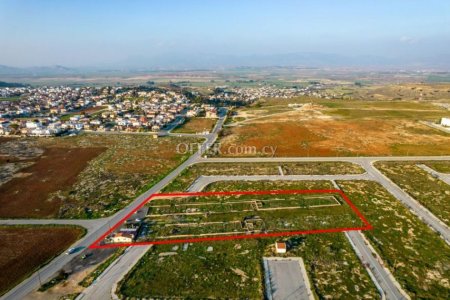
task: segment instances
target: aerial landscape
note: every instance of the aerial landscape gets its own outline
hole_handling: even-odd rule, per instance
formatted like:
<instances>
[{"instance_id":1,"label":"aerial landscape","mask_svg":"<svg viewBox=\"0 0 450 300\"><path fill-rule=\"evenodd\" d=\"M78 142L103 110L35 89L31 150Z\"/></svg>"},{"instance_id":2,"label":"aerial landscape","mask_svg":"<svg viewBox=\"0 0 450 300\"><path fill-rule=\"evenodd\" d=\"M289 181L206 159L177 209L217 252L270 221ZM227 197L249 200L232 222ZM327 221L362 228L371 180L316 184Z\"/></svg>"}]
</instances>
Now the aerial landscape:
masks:
<instances>
[{"instance_id":1,"label":"aerial landscape","mask_svg":"<svg viewBox=\"0 0 450 300\"><path fill-rule=\"evenodd\" d=\"M450 299L450 3L442 0L418 1L293 1L195 1L5 1L0 1L0 202L0 299L106 299L256 299L279 300L312 299Z\"/></svg>"}]
</instances>

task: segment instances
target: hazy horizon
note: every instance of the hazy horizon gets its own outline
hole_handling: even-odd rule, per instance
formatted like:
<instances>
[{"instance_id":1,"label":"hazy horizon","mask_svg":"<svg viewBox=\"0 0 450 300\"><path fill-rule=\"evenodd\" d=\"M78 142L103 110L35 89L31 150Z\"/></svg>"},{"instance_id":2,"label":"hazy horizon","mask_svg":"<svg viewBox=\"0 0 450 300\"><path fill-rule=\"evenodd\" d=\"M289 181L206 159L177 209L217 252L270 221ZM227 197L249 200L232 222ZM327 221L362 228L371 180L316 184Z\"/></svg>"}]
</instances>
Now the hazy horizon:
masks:
<instances>
[{"instance_id":1,"label":"hazy horizon","mask_svg":"<svg viewBox=\"0 0 450 300\"><path fill-rule=\"evenodd\" d=\"M97 1L93 3L85 0L76 2L54 1L17 1L5 0L0 2L0 30L2 37L0 57L0 65L20 67L59 65L75 68L210 68L240 66L267 66L271 65L292 66L394 66L440 67L448 68L450 64L450 3L446 1L353 1L339 2L330 0L314 1L188 1Z\"/></svg>"}]
</instances>

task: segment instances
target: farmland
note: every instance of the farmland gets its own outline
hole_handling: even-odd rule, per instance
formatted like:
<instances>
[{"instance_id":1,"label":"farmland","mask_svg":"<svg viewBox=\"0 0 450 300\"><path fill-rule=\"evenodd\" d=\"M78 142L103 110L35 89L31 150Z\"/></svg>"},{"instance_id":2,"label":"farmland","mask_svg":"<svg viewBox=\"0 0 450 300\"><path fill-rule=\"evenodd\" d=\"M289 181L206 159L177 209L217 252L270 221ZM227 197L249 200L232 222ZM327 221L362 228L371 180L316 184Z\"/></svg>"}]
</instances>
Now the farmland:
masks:
<instances>
[{"instance_id":1,"label":"farmland","mask_svg":"<svg viewBox=\"0 0 450 300\"><path fill-rule=\"evenodd\" d=\"M194 133L209 132L213 129L215 122L216 124L216 119L195 117L197 118L190 118L183 124L171 131L174 133Z\"/></svg>"},{"instance_id":2,"label":"farmland","mask_svg":"<svg viewBox=\"0 0 450 300\"><path fill-rule=\"evenodd\" d=\"M318 174L318 175L327 174L360 174L365 171L358 165L352 163L342 162L298 162L292 163L283 162L279 163L199 163L191 166L187 169L164 189L165 192L186 191L191 184L200 176L237 175L280 175L279 166L285 175Z\"/></svg>"},{"instance_id":3,"label":"farmland","mask_svg":"<svg viewBox=\"0 0 450 300\"><path fill-rule=\"evenodd\" d=\"M450 151L450 134L445 133L429 127L419 121L426 121L435 122L448 115L448 111L439 106L423 102L391 101L326 100L301 97L284 101L273 99L262 100L250 107L238 110L234 118L240 118L238 122L233 122L225 128L220 142L223 149L227 149L231 145L255 146L258 150L267 145L277 146L276 156L346 156L369 155L441 155ZM234 156L235 154L223 151L222 156ZM298 104L299 107L288 107L289 104ZM257 152L258 157L264 153ZM250 156L256 155L251 152Z\"/></svg>"},{"instance_id":4,"label":"farmland","mask_svg":"<svg viewBox=\"0 0 450 300\"><path fill-rule=\"evenodd\" d=\"M20 170L15 177L0 187L2 217L67 218L92 218L110 215L124 206L144 189L152 185L188 156L176 153L176 144L199 140L184 138L171 138L153 139L147 136L127 135L118 136L114 135L109 136L84 134L74 137L65 137L42 139L28 139L14 140L0 145L3 154L33 162L31 166Z\"/></svg>"},{"instance_id":5,"label":"farmland","mask_svg":"<svg viewBox=\"0 0 450 300\"><path fill-rule=\"evenodd\" d=\"M400 187L427 208L445 223L450 226L450 186L444 182L437 178L435 178L430 174L417 166L415 162L378 162L375 166Z\"/></svg>"},{"instance_id":6,"label":"farmland","mask_svg":"<svg viewBox=\"0 0 450 300\"><path fill-rule=\"evenodd\" d=\"M414 299L447 299L450 291L450 268L450 247L434 232L377 183L368 181L339 181L338 183L349 197L373 225L373 230L362 232L367 236L371 243L405 291Z\"/></svg>"},{"instance_id":7,"label":"farmland","mask_svg":"<svg viewBox=\"0 0 450 300\"><path fill-rule=\"evenodd\" d=\"M18 283L35 271L41 266L47 262L67 248L84 234L84 230L76 227L50 226L0 226L0 235L2 239L0 250L0 268L2 271L0 274L0 295L4 293Z\"/></svg>"}]
</instances>

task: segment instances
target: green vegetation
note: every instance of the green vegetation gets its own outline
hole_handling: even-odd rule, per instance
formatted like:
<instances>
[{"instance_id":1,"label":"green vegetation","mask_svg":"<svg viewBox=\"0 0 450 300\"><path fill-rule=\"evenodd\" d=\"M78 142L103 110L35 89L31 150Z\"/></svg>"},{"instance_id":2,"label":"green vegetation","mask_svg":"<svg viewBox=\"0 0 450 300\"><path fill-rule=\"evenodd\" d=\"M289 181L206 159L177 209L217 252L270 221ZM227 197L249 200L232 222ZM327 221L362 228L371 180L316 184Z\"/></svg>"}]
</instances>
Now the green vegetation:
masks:
<instances>
[{"instance_id":1,"label":"green vegetation","mask_svg":"<svg viewBox=\"0 0 450 300\"><path fill-rule=\"evenodd\" d=\"M158 245L151 248L124 279L118 289L119 293L126 297L151 298L182 298L209 299L213 298L230 299L259 299L263 298L261 262L264 248L270 242L267 240L241 240L233 241L189 244L187 250L183 250L183 245Z\"/></svg>"},{"instance_id":2,"label":"green vegetation","mask_svg":"<svg viewBox=\"0 0 450 300\"><path fill-rule=\"evenodd\" d=\"M450 247L433 231L376 182L366 181L339 181L338 183L353 202L370 222L374 229L363 232L368 238L394 276L403 288L415 299L447 299L450 292L449 280L450 276Z\"/></svg>"},{"instance_id":3,"label":"green vegetation","mask_svg":"<svg viewBox=\"0 0 450 300\"><path fill-rule=\"evenodd\" d=\"M446 183L437 178L435 178L429 173L416 165L419 162L377 162L375 166L401 188L418 201L444 222L448 225L450 225L450 186ZM441 163L442 166L446 165Z\"/></svg>"},{"instance_id":4,"label":"green vegetation","mask_svg":"<svg viewBox=\"0 0 450 300\"><path fill-rule=\"evenodd\" d=\"M280 175L279 167L281 167L285 175L290 175L313 174L319 175L326 174L360 174L365 171L359 165L345 162L296 162L294 163L284 162L278 163L204 163L194 164L185 170L164 189L165 192L186 191L191 184L200 176L239 175Z\"/></svg>"},{"instance_id":5,"label":"green vegetation","mask_svg":"<svg viewBox=\"0 0 450 300\"><path fill-rule=\"evenodd\" d=\"M293 237L288 239L290 243L294 245L289 251L287 256L296 256L304 259L306 269L311 281L312 287L319 299L352 299L350 298L365 299L378 298L378 294L376 289L368 274L355 254L349 242L342 233L333 233L331 234L323 234L299 236Z\"/></svg>"},{"instance_id":6,"label":"green vegetation","mask_svg":"<svg viewBox=\"0 0 450 300\"><path fill-rule=\"evenodd\" d=\"M428 166L438 172L445 173L450 173L450 161L428 161L423 163Z\"/></svg>"},{"instance_id":7,"label":"green vegetation","mask_svg":"<svg viewBox=\"0 0 450 300\"><path fill-rule=\"evenodd\" d=\"M54 278L47 282L42 285L38 290L38 291L43 292L49 289L66 280L69 276L69 274L62 270L60 270L60 272Z\"/></svg>"},{"instance_id":8,"label":"green vegetation","mask_svg":"<svg viewBox=\"0 0 450 300\"><path fill-rule=\"evenodd\" d=\"M146 237L152 240L163 238L177 238L186 236L236 234L243 234L261 232L274 232L307 230L342 227L356 227L363 226L362 222L352 210L338 194L274 194L270 195L241 195L173 198L152 200L149 204L149 223L151 223L151 233Z\"/></svg>"},{"instance_id":9,"label":"green vegetation","mask_svg":"<svg viewBox=\"0 0 450 300\"><path fill-rule=\"evenodd\" d=\"M288 240L294 245L293 249L288 252L287 256L301 256L304 260L307 271L313 285L314 290L319 299L334 298L339 298L343 299L352 298L373 298L377 297L377 292L371 280L347 240L342 233L336 233L332 234L328 234L306 235L298 237L292 237ZM332 189L333 185L328 181L298 181L294 182L278 181L271 181L269 182L260 181L256 182L217 182L207 187L207 191L255 190L288 189Z\"/></svg>"}]
</instances>

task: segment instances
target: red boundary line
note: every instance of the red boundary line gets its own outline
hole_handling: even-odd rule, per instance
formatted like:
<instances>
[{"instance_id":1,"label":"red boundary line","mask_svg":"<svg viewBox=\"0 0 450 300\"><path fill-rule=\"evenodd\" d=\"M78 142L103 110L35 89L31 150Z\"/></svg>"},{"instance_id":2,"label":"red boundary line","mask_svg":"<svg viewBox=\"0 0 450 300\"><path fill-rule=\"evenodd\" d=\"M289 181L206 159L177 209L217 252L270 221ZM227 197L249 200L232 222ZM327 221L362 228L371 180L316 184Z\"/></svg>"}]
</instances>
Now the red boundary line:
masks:
<instances>
[{"instance_id":1,"label":"red boundary line","mask_svg":"<svg viewBox=\"0 0 450 300\"><path fill-rule=\"evenodd\" d=\"M364 216L350 200L341 190L336 189L334 190L281 190L259 191L242 191L220 192L196 192L174 193L159 193L153 194L148 197L140 204L95 241L88 247L92 249L99 248L107 248L122 247L146 245L163 244L186 243L208 241L228 240L265 237L287 236L296 235L339 232L361 230L369 230L373 228ZM99 245L100 242L129 218L133 214L148 202L155 198L162 197L193 196L208 196L231 195L256 195L279 194L317 194L320 193L334 193L340 194L345 201L357 215L365 225L360 227L331 228L327 229L321 229L297 231L278 232L251 234L244 234L225 236L201 237L197 238L177 239L159 240L155 241Z\"/></svg>"}]
</instances>

